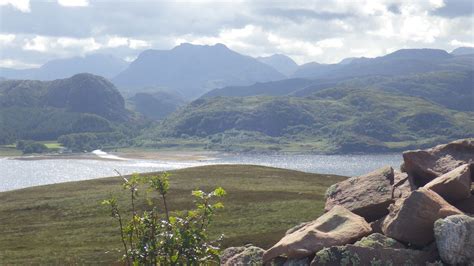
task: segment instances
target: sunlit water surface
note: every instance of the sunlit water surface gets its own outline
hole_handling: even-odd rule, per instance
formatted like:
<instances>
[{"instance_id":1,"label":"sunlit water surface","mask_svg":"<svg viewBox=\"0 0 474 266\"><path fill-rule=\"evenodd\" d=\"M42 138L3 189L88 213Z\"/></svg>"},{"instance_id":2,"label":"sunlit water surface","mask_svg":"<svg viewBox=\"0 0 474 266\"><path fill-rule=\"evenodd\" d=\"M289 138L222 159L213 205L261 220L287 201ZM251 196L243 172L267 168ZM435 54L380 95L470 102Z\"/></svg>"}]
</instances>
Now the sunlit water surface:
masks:
<instances>
[{"instance_id":1,"label":"sunlit water surface","mask_svg":"<svg viewBox=\"0 0 474 266\"><path fill-rule=\"evenodd\" d=\"M123 174L128 174L136 172L147 172L178 169L182 168L214 164L250 164L292 169L306 172L334 174L349 176L356 176L366 173L383 166L388 165L398 168L402 159L400 154L352 155L270 155L228 154L226 155L217 155L214 159L204 160L176 161L164 160L146 160L128 159L111 161L86 159L59 159L37 160L19 160L4 158L0 158L0 191L5 191L34 186L64 182L91 179L115 175L114 168ZM108 154L95 154L102 157Z\"/></svg>"}]
</instances>

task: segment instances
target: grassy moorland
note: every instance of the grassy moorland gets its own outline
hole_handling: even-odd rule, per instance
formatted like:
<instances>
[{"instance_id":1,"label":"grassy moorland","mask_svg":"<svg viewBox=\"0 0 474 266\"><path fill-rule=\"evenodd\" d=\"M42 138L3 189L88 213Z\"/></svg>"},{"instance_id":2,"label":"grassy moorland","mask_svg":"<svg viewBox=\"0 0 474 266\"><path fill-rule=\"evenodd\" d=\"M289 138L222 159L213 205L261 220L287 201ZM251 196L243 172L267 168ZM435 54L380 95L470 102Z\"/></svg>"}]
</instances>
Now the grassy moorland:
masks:
<instances>
[{"instance_id":1,"label":"grassy moorland","mask_svg":"<svg viewBox=\"0 0 474 266\"><path fill-rule=\"evenodd\" d=\"M117 177L50 185L0 193L0 262L7 264L100 264L116 262L119 256L120 242L116 221L109 217L107 208L101 206L100 202L111 194L116 195L123 209L129 208L128 195L121 188L121 179ZM218 214L212 227L212 235L225 234L224 246L241 245L248 243L253 243L266 248L279 239L287 229L303 221L315 219L323 212L325 190L330 185L343 179L339 176L314 174L288 170L256 166L240 165L220 165L199 167L172 171L171 181L170 206L172 210L189 209L192 205L191 190L198 188L205 190L210 190L218 186L224 187L228 194L224 199L225 209ZM144 200L142 207L146 206Z\"/></svg>"}]
</instances>

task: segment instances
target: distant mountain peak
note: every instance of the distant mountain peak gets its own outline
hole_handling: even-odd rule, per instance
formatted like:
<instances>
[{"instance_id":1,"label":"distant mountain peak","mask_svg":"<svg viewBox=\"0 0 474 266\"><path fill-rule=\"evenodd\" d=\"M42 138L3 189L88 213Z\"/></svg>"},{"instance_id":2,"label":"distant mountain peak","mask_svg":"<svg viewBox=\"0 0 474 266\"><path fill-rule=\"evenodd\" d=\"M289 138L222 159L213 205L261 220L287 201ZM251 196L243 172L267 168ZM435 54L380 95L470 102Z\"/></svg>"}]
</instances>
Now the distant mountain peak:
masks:
<instances>
[{"instance_id":1,"label":"distant mountain peak","mask_svg":"<svg viewBox=\"0 0 474 266\"><path fill-rule=\"evenodd\" d=\"M83 56L78 56L66 58L55 59L47 62L38 68L25 69L21 70L16 70L5 68L1 69L0 76L4 76L11 79L26 79L51 80L70 77L75 74L83 72L87 72L106 77L106 78L110 78L122 71L127 67L128 63L122 59L109 54L104 54L96 53Z\"/></svg>"},{"instance_id":2,"label":"distant mountain peak","mask_svg":"<svg viewBox=\"0 0 474 266\"><path fill-rule=\"evenodd\" d=\"M455 49L451 52L451 54L456 55L465 55L474 54L474 47L459 47Z\"/></svg>"},{"instance_id":3,"label":"distant mountain peak","mask_svg":"<svg viewBox=\"0 0 474 266\"><path fill-rule=\"evenodd\" d=\"M388 58L393 59L391 58L406 59L427 59L431 60L436 59L446 59L452 57L449 53L444 50L438 49L423 48L421 49L401 49L388 54L378 58Z\"/></svg>"},{"instance_id":4,"label":"distant mountain peak","mask_svg":"<svg viewBox=\"0 0 474 266\"><path fill-rule=\"evenodd\" d=\"M187 43L183 43L170 50L148 50L141 53L136 60L131 63L128 68L115 77L113 81L119 88L130 89L136 91L148 86L165 88L171 90L177 90L187 98L191 98L199 96L212 89L233 85L249 85L259 81L269 81L283 79L285 76L273 68L251 57L240 54L228 48L224 44L206 45L199 45Z\"/></svg>"},{"instance_id":5,"label":"distant mountain peak","mask_svg":"<svg viewBox=\"0 0 474 266\"><path fill-rule=\"evenodd\" d=\"M257 57L257 60L270 66L274 68L278 71L284 74L288 77L292 75L296 70L298 66L295 61L288 56L283 54L274 54L270 56L261 57Z\"/></svg>"}]
</instances>

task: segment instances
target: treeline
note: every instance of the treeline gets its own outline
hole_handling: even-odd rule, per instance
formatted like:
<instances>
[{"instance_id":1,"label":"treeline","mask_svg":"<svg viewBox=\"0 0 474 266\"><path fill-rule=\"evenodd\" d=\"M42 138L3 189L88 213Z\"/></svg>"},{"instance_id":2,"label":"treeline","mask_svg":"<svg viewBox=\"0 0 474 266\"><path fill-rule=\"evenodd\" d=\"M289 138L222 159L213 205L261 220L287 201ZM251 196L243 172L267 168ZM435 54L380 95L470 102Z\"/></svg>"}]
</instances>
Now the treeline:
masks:
<instances>
[{"instance_id":1,"label":"treeline","mask_svg":"<svg viewBox=\"0 0 474 266\"><path fill-rule=\"evenodd\" d=\"M75 152L90 151L97 149L110 148L115 148L120 147L129 146L133 143L132 140L125 135L121 132L112 132L110 133L75 133L62 136L58 138L58 142L64 146Z\"/></svg>"}]
</instances>

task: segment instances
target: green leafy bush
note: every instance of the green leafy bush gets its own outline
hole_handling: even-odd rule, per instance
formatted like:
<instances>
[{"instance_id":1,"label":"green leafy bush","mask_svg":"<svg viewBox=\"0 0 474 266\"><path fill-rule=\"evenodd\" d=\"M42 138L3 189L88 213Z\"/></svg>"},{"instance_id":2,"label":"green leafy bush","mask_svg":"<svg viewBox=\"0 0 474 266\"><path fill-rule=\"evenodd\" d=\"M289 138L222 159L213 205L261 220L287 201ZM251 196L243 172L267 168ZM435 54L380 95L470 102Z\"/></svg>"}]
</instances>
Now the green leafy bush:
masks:
<instances>
[{"instance_id":1,"label":"green leafy bush","mask_svg":"<svg viewBox=\"0 0 474 266\"><path fill-rule=\"evenodd\" d=\"M32 141L23 141L21 140L17 142L16 147L17 149L22 151L24 155L25 154L38 153L43 153L48 151L49 150L45 144L44 146L44 144Z\"/></svg>"},{"instance_id":2,"label":"green leafy bush","mask_svg":"<svg viewBox=\"0 0 474 266\"><path fill-rule=\"evenodd\" d=\"M103 201L102 204L110 206L111 216L118 221L120 228L120 236L124 250L123 260L129 265L193 265L219 262L220 243L222 236L212 241L208 236L207 230L217 209L223 208L223 203L215 202L213 198L225 196L226 192L220 187L209 193L200 190L192 191L196 208L192 210L173 213L168 209L167 197L169 189L169 174L165 173L160 175L142 176L135 174L130 179L124 178L123 188L130 193L131 205L131 218L127 219L120 209L117 201L114 197ZM148 198L149 209L142 211L137 210L138 189L141 184L148 185L148 192L152 192L157 194L162 204L154 204L152 198Z\"/></svg>"}]
</instances>

